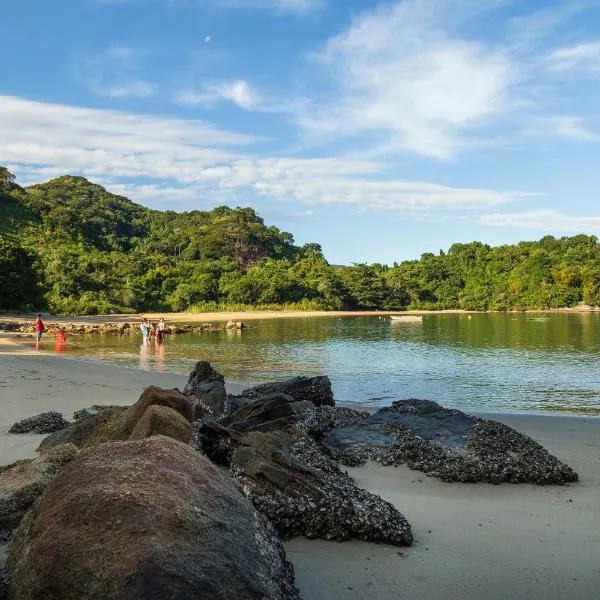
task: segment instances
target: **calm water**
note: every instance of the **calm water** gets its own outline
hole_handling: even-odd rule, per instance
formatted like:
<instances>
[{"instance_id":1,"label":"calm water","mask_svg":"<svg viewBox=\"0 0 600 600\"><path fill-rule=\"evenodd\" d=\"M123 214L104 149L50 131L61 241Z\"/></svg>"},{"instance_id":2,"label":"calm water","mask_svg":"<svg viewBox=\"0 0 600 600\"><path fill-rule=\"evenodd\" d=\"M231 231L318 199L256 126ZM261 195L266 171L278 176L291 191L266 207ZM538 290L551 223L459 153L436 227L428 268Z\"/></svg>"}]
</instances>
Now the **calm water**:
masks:
<instances>
[{"instance_id":1,"label":"calm water","mask_svg":"<svg viewBox=\"0 0 600 600\"><path fill-rule=\"evenodd\" d=\"M600 413L600 314L552 314L547 316L524 314L476 314L469 315L425 315L422 324L399 323L373 317L275 319L249 322L250 328L242 332L225 332L171 336L160 346L141 346L141 336L69 338L65 353L150 370L160 370L187 373L197 360L209 360L231 382L260 382L297 375L328 374L338 401L385 405L396 399L413 397L433 399L451 407L491 411L547 411Z\"/></svg>"}]
</instances>

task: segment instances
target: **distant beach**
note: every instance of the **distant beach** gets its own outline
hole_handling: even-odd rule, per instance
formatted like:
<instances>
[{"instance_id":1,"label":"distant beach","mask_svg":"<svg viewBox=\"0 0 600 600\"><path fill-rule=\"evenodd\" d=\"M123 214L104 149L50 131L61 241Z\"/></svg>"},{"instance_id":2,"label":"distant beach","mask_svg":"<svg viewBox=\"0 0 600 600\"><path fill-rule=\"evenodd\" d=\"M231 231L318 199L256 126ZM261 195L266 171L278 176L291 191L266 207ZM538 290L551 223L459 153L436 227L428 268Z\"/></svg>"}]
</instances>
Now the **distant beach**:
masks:
<instances>
[{"instance_id":1,"label":"distant beach","mask_svg":"<svg viewBox=\"0 0 600 600\"><path fill-rule=\"evenodd\" d=\"M505 415L491 416L531 436L579 472L581 482L568 486L446 484L404 467L385 467L375 464L348 470L359 484L393 503L411 522L416 541L412 548L400 548L354 541L340 543L298 538L287 543L288 558L295 564L297 584L304 600L390 600L398 597L473 600L589 600L596 597L600 579L597 553L600 525L596 517L600 498L600 418ZM32 350L5 336L0 337L0 454L3 464L33 456L43 435L8 435L7 430L15 421L48 410L59 410L70 419L74 410L94 404L132 404L147 385L182 388L187 380L184 375L143 371L66 358ZM240 385L231 385L230 392L240 392Z\"/></svg>"}]
</instances>

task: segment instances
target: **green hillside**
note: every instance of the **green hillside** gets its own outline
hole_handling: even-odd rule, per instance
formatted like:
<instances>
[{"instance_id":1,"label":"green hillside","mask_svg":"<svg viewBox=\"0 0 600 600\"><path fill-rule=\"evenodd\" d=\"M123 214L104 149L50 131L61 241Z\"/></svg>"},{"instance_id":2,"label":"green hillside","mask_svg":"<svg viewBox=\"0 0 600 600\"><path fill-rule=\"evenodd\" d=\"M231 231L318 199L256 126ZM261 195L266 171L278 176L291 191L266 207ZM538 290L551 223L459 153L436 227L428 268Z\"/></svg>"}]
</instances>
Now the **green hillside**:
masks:
<instances>
[{"instance_id":1,"label":"green hillside","mask_svg":"<svg viewBox=\"0 0 600 600\"><path fill-rule=\"evenodd\" d=\"M292 306L297 308L350 309L494 309L559 308L583 302L600 305L600 247L595 236L580 235L558 239L548 236L536 242L525 242L493 248L478 242L454 245L446 252L426 253L418 260L399 262L392 266L359 264L346 267L329 265L317 243L297 247L291 234L265 224L253 209L220 207L210 211L179 212L150 210L81 177L66 176L26 188L19 187L7 169L0 167L0 309L48 309L55 313L78 314L143 311Z\"/></svg>"}]
</instances>

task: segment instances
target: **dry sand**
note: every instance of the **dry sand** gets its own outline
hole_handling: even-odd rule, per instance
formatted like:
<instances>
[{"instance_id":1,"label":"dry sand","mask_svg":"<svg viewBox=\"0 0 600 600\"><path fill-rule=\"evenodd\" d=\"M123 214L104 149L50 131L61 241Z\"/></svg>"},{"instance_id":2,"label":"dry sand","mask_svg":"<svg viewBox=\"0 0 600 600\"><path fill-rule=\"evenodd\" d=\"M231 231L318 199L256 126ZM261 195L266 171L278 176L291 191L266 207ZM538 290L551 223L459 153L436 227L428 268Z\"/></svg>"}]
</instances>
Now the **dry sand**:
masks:
<instances>
[{"instance_id":1,"label":"dry sand","mask_svg":"<svg viewBox=\"0 0 600 600\"><path fill-rule=\"evenodd\" d=\"M574 485L540 487L528 485L447 484L427 477L418 471L375 465L348 470L359 484L395 504L411 521L416 542L411 548L399 548L353 541L340 543L298 538L287 543L288 556L295 565L297 582L304 600L390 600L395 599L460 600L594 600L600 597L600 418L579 417L493 415L498 419L533 437L578 471L582 480ZM33 455L42 435L7 435L8 428L17 420L48 410L59 410L69 419L74 410L94 404L127 404L135 401L145 386L183 387L186 376L128 369L52 355L17 346L5 336L0 338L0 465Z\"/></svg>"}]
</instances>

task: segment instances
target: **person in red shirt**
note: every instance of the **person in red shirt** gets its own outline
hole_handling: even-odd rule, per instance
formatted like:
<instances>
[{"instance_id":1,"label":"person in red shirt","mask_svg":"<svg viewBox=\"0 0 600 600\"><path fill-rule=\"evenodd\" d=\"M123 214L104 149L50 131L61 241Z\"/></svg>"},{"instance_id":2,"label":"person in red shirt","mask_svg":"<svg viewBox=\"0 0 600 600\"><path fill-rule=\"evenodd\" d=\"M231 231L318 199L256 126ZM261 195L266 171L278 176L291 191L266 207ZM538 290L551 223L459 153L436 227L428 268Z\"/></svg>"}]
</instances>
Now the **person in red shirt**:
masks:
<instances>
[{"instance_id":1,"label":"person in red shirt","mask_svg":"<svg viewBox=\"0 0 600 600\"><path fill-rule=\"evenodd\" d=\"M36 340L36 346L38 346L42 336L45 330L45 326L42 320L41 315L42 314L38 314L36 318L34 323Z\"/></svg>"}]
</instances>

